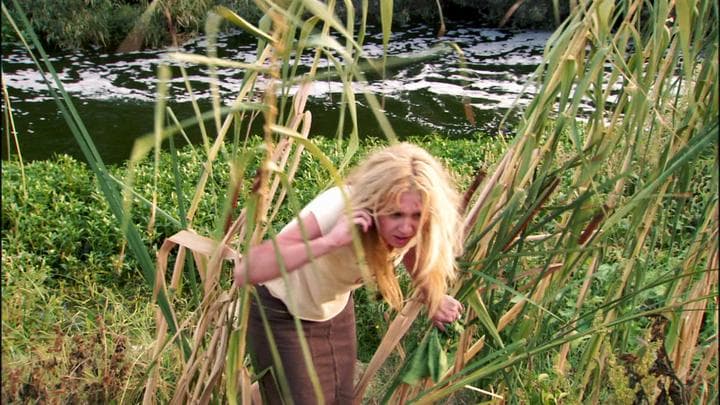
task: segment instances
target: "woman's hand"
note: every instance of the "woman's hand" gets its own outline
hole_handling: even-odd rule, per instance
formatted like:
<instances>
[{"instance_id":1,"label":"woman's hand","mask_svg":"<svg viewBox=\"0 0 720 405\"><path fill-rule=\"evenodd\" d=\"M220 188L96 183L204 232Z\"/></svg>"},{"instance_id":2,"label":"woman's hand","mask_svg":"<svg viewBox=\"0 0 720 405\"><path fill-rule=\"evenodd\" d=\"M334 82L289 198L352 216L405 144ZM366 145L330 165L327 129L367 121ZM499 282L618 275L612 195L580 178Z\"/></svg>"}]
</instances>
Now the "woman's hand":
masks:
<instances>
[{"instance_id":1,"label":"woman's hand","mask_svg":"<svg viewBox=\"0 0 720 405\"><path fill-rule=\"evenodd\" d=\"M445 332L445 325L454 322L460 318L462 313L464 310L463 305L453 297L449 295L445 295L442 300L438 308L432 317L432 321L435 326Z\"/></svg>"},{"instance_id":2,"label":"woman's hand","mask_svg":"<svg viewBox=\"0 0 720 405\"><path fill-rule=\"evenodd\" d=\"M350 222L345 214L341 215L334 227L331 230L324 238L332 245L336 247L341 247L350 244L352 241L352 235L351 226L357 226L363 232L367 232L373 225L373 218L367 210L357 210L353 212Z\"/></svg>"}]
</instances>

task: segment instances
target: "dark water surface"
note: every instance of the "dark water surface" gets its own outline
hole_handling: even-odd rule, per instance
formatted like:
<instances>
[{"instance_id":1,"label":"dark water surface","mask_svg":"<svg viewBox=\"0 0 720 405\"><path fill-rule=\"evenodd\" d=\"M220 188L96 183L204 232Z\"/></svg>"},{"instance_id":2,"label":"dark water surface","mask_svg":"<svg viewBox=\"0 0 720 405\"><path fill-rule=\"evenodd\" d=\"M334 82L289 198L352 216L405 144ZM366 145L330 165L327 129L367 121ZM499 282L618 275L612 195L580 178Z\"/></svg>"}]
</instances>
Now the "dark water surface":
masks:
<instances>
[{"instance_id":1,"label":"dark water surface","mask_svg":"<svg viewBox=\"0 0 720 405\"><path fill-rule=\"evenodd\" d=\"M454 42L462 49L467 64L462 68L455 53L434 54L426 58L389 69L386 79L370 77L364 87L384 100L386 115L398 136L438 133L448 137L468 137L479 131L497 133L498 125L508 108L518 100L521 106L528 102L535 88L527 86L529 77L538 65L550 33L538 31L515 31L479 28L466 23L448 22L448 33L438 40L436 27L419 25L395 27L390 49L393 59L402 62L441 43ZM83 53L52 56L53 64L104 160L108 163L118 163L128 158L135 139L152 131L158 65L168 60L167 49L118 55ZM45 159L56 153L66 153L83 160L82 154L40 75L24 49L3 43L2 67L21 150L25 160ZM311 135L335 136L342 84L331 79L317 82L313 87L308 107L314 117ZM255 61L256 43L247 33L238 32L221 35L218 41L219 56L247 63ZM168 104L180 120L192 117L191 103L179 70L175 67ZM220 89L223 103L230 105L242 83L243 72L235 69L219 69ZM195 67L188 70L194 94L203 105L203 112L210 108L209 76L206 68ZM383 136L363 96L358 93L360 136ZM370 27L364 50L369 57L382 58L380 28ZM182 51L204 55L206 51L205 39L200 38L183 46ZM476 120L474 125L465 118L462 100L469 100ZM200 140L198 128L188 128L188 135L194 143ZM2 140L3 159L7 158L7 133ZM312 55L300 59L301 66L309 66Z\"/></svg>"}]
</instances>

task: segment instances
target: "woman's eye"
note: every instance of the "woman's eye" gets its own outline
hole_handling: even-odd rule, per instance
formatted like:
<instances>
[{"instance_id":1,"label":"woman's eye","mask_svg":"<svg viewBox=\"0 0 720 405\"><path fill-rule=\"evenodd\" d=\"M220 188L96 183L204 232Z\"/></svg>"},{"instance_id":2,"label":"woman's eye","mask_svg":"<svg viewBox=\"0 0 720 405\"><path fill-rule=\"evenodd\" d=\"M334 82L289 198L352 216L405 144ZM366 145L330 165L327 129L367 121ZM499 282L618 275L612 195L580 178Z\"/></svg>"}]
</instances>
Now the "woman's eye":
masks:
<instances>
[{"instance_id":1,"label":"woman's eye","mask_svg":"<svg viewBox=\"0 0 720 405\"><path fill-rule=\"evenodd\" d=\"M402 213L396 212L394 212L390 214L391 217L395 219L398 219L402 217Z\"/></svg>"}]
</instances>

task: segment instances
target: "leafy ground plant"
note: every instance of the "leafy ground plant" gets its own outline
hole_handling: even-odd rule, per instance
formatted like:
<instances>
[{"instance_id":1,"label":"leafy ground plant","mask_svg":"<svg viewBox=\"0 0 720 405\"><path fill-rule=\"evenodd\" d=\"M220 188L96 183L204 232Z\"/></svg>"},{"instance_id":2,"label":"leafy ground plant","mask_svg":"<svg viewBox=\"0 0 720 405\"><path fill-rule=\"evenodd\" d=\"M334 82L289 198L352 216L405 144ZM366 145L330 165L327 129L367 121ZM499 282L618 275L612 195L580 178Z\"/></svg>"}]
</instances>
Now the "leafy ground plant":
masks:
<instances>
[{"instance_id":1,"label":"leafy ground plant","mask_svg":"<svg viewBox=\"0 0 720 405\"><path fill-rule=\"evenodd\" d=\"M17 159L3 162L2 294L3 310L3 402L12 403L33 400L87 402L104 402L115 400L124 403L135 403L141 400L151 358L155 313L146 300L153 290L137 280L140 276L136 259L127 251L122 234L87 165L64 154L50 160L23 163ZM412 139L427 148L455 159L447 160L460 182L468 182L472 173L470 168L482 160L478 151L495 149L492 138L449 141L438 135ZM368 327L358 328L359 355L362 362L369 361L384 332L389 314L386 306L376 300L374 295L361 290L356 298L358 322ZM134 167L136 190L159 190L158 204L170 212L178 212L177 200L172 197L177 185L172 177L163 176L153 184L154 162L146 161ZM163 174L176 170L188 179L200 178L203 163L193 147L185 146L172 155L166 151L160 156L159 169ZM299 201L308 202L330 178L317 160L306 158L301 160L295 191ZM156 252L166 236L175 232L177 224L158 214L154 227L149 230L147 210L139 207L133 219L143 228L143 246ZM195 221L198 232L211 233L215 225L215 216L210 214L223 208L221 199L204 198ZM184 315L197 304L192 279L188 278L177 292L176 311ZM345 148L328 139L318 138L312 141L338 166L342 160ZM228 177L218 174L213 179L209 193L220 196ZM165 398L175 376L168 374L160 386L160 398ZM380 144L379 140L362 141L358 157ZM294 216L286 204L278 211L279 224ZM179 373L170 355L162 365L167 373ZM114 177L125 178L127 166L109 167ZM257 137L250 141L257 148L262 141ZM190 194L192 186L187 184L184 193ZM472 150L468 145L488 145Z\"/></svg>"}]
</instances>

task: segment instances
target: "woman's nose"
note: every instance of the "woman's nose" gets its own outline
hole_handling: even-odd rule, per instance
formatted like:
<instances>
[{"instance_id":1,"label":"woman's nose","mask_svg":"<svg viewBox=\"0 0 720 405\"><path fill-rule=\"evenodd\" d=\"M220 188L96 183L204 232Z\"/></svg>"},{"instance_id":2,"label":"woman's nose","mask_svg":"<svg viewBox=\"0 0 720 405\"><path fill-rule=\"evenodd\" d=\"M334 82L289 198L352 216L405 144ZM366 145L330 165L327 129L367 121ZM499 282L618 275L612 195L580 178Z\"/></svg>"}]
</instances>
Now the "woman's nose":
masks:
<instances>
[{"instance_id":1,"label":"woman's nose","mask_svg":"<svg viewBox=\"0 0 720 405\"><path fill-rule=\"evenodd\" d=\"M414 228L412 219L406 218L402 220L400 230L405 233L409 233L413 232Z\"/></svg>"}]
</instances>

